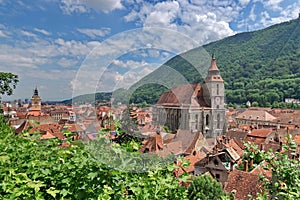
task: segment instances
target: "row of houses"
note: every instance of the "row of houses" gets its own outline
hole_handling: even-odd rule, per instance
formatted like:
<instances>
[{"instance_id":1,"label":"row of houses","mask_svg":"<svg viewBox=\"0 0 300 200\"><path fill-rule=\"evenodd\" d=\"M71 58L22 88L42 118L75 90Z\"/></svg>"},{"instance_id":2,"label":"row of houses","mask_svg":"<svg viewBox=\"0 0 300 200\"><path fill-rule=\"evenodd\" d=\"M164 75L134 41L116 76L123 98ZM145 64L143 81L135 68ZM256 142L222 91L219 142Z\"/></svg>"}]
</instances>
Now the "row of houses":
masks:
<instances>
[{"instance_id":1,"label":"row of houses","mask_svg":"<svg viewBox=\"0 0 300 200\"><path fill-rule=\"evenodd\" d=\"M251 108L244 110L239 110L229 109L227 112L227 130L225 134L214 138L205 138L201 132L182 130L178 130L174 133L167 133L157 129L153 130L149 137L142 142L142 147L139 151L142 153L150 153L165 157L170 154L181 156L190 163L189 167L180 167L174 171L174 175L177 177L184 173L188 173L194 176L208 174L214 178L223 185L224 190L229 193L234 193L236 199L248 199L248 195L252 195L255 198L258 192L261 192L260 174L270 179L272 175L271 171L266 171L263 166L267 164L263 162L259 165L254 165L252 160L247 160L243 159L245 143L251 143L258 146L260 150L277 152L284 151L283 144L287 142L286 137L289 133L297 145L297 149L293 158L299 158L300 152L300 115L299 111L263 108Z\"/></svg>"}]
</instances>

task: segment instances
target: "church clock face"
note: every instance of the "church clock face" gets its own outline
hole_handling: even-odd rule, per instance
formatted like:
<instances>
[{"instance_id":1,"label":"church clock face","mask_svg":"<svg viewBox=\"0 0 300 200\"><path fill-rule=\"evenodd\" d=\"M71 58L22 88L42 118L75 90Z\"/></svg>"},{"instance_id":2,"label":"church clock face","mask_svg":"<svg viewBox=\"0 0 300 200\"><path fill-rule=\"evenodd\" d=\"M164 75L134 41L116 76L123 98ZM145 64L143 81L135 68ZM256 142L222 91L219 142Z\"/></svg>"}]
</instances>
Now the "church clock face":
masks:
<instances>
[{"instance_id":1,"label":"church clock face","mask_svg":"<svg viewBox=\"0 0 300 200\"><path fill-rule=\"evenodd\" d=\"M221 98L219 97L215 97L215 103L218 105L220 105L221 101Z\"/></svg>"}]
</instances>

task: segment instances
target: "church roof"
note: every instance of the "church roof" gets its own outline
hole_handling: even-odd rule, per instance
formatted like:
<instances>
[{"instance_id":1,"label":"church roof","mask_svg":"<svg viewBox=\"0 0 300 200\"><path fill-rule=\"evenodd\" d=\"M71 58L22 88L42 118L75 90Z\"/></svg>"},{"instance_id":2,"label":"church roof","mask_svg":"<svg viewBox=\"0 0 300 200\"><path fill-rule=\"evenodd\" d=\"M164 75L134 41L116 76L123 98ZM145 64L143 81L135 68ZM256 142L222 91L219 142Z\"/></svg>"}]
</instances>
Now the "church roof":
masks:
<instances>
[{"instance_id":1,"label":"church roof","mask_svg":"<svg viewBox=\"0 0 300 200\"><path fill-rule=\"evenodd\" d=\"M216 63L216 60L213 53L211 64L208 70L208 74L205 80L205 82L212 81L217 82L215 81L220 82L224 82L222 78L219 73L219 70Z\"/></svg>"},{"instance_id":2,"label":"church roof","mask_svg":"<svg viewBox=\"0 0 300 200\"><path fill-rule=\"evenodd\" d=\"M198 83L199 84L194 83L196 84L189 84L173 87L171 91L163 93L157 103L158 105L173 106L189 105L193 106L206 107L207 105L204 100L203 95L203 90L200 84Z\"/></svg>"},{"instance_id":3,"label":"church roof","mask_svg":"<svg viewBox=\"0 0 300 200\"><path fill-rule=\"evenodd\" d=\"M208 70L209 71L219 71L219 70L216 63L216 59L214 57L211 62L211 64Z\"/></svg>"}]
</instances>

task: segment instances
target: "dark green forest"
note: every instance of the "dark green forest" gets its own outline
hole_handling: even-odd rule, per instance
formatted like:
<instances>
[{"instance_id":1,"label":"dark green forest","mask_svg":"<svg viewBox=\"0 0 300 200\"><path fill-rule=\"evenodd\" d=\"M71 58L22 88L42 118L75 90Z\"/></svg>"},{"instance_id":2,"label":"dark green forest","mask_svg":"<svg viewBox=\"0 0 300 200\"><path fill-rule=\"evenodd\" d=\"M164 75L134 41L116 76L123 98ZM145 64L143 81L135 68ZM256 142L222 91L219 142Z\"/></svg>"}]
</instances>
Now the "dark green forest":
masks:
<instances>
[{"instance_id":1,"label":"dark green forest","mask_svg":"<svg viewBox=\"0 0 300 200\"><path fill-rule=\"evenodd\" d=\"M178 79L174 73L166 69L171 68L183 76L185 80L191 83L202 82L210 63L207 61L207 57L215 48L215 54L220 72L225 82L226 96L226 103L245 104L248 100L251 102L257 102L259 106L265 106L276 105L280 102L283 102L285 98L293 98L300 99L300 18L272 26L262 30L240 33L230 37L196 48L172 58L156 70L141 80L131 88L130 103L145 103L152 104L156 103L161 93L178 84L182 84ZM125 97L123 89L121 93L114 92L115 102L124 102ZM156 84L148 84L150 80L156 80ZM206 52L206 62L204 57ZM167 85L161 84L167 82Z\"/></svg>"}]
</instances>

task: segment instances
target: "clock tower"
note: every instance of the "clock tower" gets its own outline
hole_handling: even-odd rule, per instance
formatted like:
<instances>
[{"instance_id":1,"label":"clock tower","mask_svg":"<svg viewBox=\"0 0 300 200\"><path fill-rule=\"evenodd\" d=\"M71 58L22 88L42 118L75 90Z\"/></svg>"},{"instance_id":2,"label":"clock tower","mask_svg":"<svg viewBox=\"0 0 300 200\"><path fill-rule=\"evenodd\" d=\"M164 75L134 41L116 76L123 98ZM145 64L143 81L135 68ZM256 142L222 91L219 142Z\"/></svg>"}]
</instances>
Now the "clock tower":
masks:
<instances>
[{"instance_id":1,"label":"clock tower","mask_svg":"<svg viewBox=\"0 0 300 200\"><path fill-rule=\"evenodd\" d=\"M31 99L31 111L41 111L41 99L38 94L38 91L37 86L34 91L34 94Z\"/></svg>"},{"instance_id":2,"label":"clock tower","mask_svg":"<svg viewBox=\"0 0 300 200\"><path fill-rule=\"evenodd\" d=\"M214 137L222 134L225 123L225 118L224 97L225 97L224 92L224 82L221 76L218 68L216 63L216 59L213 51L212 56L212 58L210 67L209 67L207 76L204 81L203 88L204 86L204 99L207 104L211 109L211 120L212 122L208 128L211 136Z\"/></svg>"}]
</instances>

